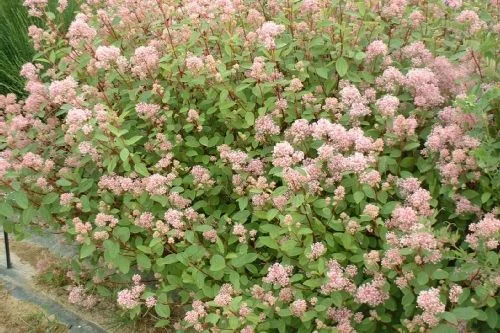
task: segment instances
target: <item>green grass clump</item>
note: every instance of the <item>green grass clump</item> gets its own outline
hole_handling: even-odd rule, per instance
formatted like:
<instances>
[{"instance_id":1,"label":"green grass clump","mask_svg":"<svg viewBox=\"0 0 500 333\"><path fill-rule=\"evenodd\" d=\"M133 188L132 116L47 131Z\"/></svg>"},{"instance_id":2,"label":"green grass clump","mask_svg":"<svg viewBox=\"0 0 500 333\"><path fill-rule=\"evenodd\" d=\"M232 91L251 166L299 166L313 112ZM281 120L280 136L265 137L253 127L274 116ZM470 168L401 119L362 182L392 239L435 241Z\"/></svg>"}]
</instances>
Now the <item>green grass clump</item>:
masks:
<instances>
[{"instance_id":1,"label":"green grass clump","mask_svg":"<svg viewBox=\"0 0 500 333\"><path fill-rule=\"evenodd\" d=\"M21 97L25 95L24 87L25 81L19 74L21 66L27 62L31 61L35 53L33 46L28 36L28 27L33 24L43 27L43 21L37 18L29 17L26 9L23 5L23 0L0 0L0 94L14 93ZM61 23L66 30L75 14L78 7L77 0L69 1L68 7L63 14L59 14L55 9L57 5L57 0L53 0L49 2L49 10L55 14L57 23Z\"/></svg>"}]
</instances>

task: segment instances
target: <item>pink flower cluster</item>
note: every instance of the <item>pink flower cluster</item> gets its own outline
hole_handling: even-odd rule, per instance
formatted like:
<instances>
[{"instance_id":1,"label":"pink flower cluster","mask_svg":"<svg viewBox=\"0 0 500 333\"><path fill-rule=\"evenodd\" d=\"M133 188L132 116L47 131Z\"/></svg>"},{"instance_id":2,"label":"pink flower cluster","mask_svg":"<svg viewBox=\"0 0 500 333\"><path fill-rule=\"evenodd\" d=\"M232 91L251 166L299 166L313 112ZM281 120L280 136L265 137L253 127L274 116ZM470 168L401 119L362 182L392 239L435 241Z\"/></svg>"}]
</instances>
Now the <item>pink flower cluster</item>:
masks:
<instances>
[{"instance_id":1,"label":"pink flower cluster","mask_svg":"<svg viewBox=\"0 0 500 333\"><path fill-rule=\"evenodd\" d=\"M136 225L146 229L152 228L154 220L155 219L153 214L150 212L144 212L137 217L134 222Z\"/></svg>"},{"instance_id":2,"label":"pink flower cluster","mask_svg":"<svg viewBox=\"0 0 500 333\"><path fill-rule=\"evenodd\" d=\"M391 131L394 134L400 139L404 139L415 135L415 131L418 125L417 120L412 117L406 118L401 115L397 115L393 120Z\"/></svg>"},{"instance_id":3,"label":"pink flower cluster","mask_svg":"<svg viewBox=\"0 0 500 333\"><path fill-rule=\"evenodd\" d=\"M463 288L461 286L457 285L454 285L450 288L449 293L449 299L451 303L458 303L459 299L463 292Z\"/></svg>"},{"instance_id":4,"label":"pink flower cluster","mask_svg":"<svg viewBox=\"0 0 500 333\"><path fill-rule=\"evenodd\" d=\"M463 10L456 18L456 20L461 23L465 23L469 25L469 32L470 34L474 34L479 31L483 30L486 26L486 23L480 19L478 15L475 11L471 10Z\"/></svg>"},{"instance_id":5,"label":"pink flower cluster","mask_svg":"<svg viewBox=\"0 0 500 333\"><path fill-rule=\"evenodd\" d=\"M413 95L415 105L426 108L431 107L435 107L441 105L444 101L439 89L439 82L437 77L429 68L419 68L415 69L411 69L406 76L406 83L410 91Z\"/></svg>"},{"instance_id":6,"label":"pink flower cluster","mask_svg":"<svg viewBox=\"0 0 500 333\"><path fill-rule=\"evenodd\" d=\"M28 7L28 12L30 16L38 17L42 16L48 3L48 0L24 0L23 5L27 7Z\"/></svg>"},{"instance_id":7,"label":"pink flower cluster","mask_svg":"<svg viewBox=\"0 0 500 333\"><path fill-rule=\"evenodd\" d=\"M373 307L382 304L389 299L389 293L381 289L384 284L385 284L385 280L379 276L378 276L370 282L359 286L356 292L355 297L356 302L369 305Z\"/></svg>"},{"instance_id":8,"label":"pink flower cluster","mask_svg":"<svg viewBox=\"0 0 500 333\"><path fill-rule=\"evenodd\" d=\"M52 103L57 104L61 104L68 103L72 104L76 103L77 95L76 90L78 83L70 76L61 81L55 80L50 84L49 89L49 96Z\"/></svg>"},{"instance_id":9,"label":"pink flower cluster","mask_svg":"<svg viewBox=\"0 0 500 333\"><path fill-rule=\"evenodd\" d=\"M275 39L276 37L285 31L284 25L280 25L270 21L261 24L263 25L258 29L256 31L259 40L263 45L267 49L271 50L276 48Z\"/></svg>"},{"instance_id":10,"label":"pink flower cluster","mask_svg":"<svg viewBox=\"0 0 500 333\"><path fill-rule=\"evenodd\" d=\"M326 253L327 249L325 245L324 244L320 242L316 242L311 245L311 250L309 254L307 255L309 259L315 260L322 256Z\"/></svg>"},{"instance_id":11,"label":"pink flower cluster","mask_svg":"<svg viewBox=\"0 0 500 333\"><path fill-rule=\"evenodd\" d=\"M202 301L196 300L192 302L192 310L186 312L184 319L188 324L193 326L196 331L202 331L203 329L202 324L201 326L200 320L204 318L207 314L205 307L205 305Z\"/></svg>"},{"instance_id":12,"label":"pink flower cluster","mask_svg":"<svg viewBox=\"0 0 500 333\"><path fill-rule=\"evenodd\" d=\"M147 119L151 120L155 120L157 117L157 115L160 110L161 106L156 104L144 103L138 103L136 106L136 110L139 115L142 116Z\"/></svg>"},{"instance_id":13,"label":"pink flower cluster","mask_svg":"<svg viewBox=\"0 0 500 333\"><path fill-rule=\"evenodd\" d=\"M260 117L256 119L255 124L255 139L261 142L265 142L266 138L270 136L278 135L280 133L280 129L278 125L274 121L271 115L266 115Z\"/></svg>"},{"instance_id":14,"label":"pink flower cluster","mask_svg":"<svg viewBox=\"0 0 500 333\"><path fill-rule=\"evenodd\" d=\"M427 290L422 290L419 294L417 298L417 306L423 310L421 317L423 321L431 327L435 326L439 323L439 319L437 315L445 311L445 306L440 300L440 290L435 288L431 288Z\"/></svg>"},{"instance_id":15,"label":"pink flower cluster","mask_svg":"<svg viewBox=\"0 0 500 333\"><path fill-rule=\"evenodd\" d=\"M328 270L326 274L327 282L321 286L321 293L325 295L331 294L332 292L344 290L350 293L355 293L356 287L353 282L349 278L349 274L336 260L332 259L328 263Z\"/></svg>"},{"instance_id":16,"label":"pink flower cluster","mask_svg":"<svg viewBox=\"0 0 500 333\"><path fill-rule=\"evenodd\" d=\"M365 54L366 52L366 58L365 58L367 62L372 62L375 58L379 56L383 56L387 55L388 49L387 45L382 41L380 40L375 40L368 45Z\"/></svg>"},{"instance_id":17,"label":"pink flower cluster","mask_svg":"<svg viewBox=\"0 0 500 333\"><path fill-rule=\"evenodd\" d=\"M297 317L300 317L306 312L307 308L307 303L306 301L302 299L299 299L290 304L290 309L292 314Z\"/></svg>"},{"instance_id":18,"label":"pink flower cluster","mask_svg":"<svg viewBox=\"0 0 500 333\"><path fill-rule=\"evenodd\" d=\"M426 141L426 149L423 153L431 152L438 154L439 158L438 165L441 175L445 183L455 185L459 183L460 176L466 173L477 169L477 164L475 160L471 155L471 151L479 145L479 140L465 133L469 127L475 123L475 119L472 117L463 116L463 112L459 109L453 108L446 108L440 113L440 117L444 125L439 124L434 126Z\"/></svg>"},{"instance_id":19,"label":"pink flower cluster","mask_svg":"<svg viewBox=\"0 0 500 333\"><path fill-rule=\"evenodd\" d=\"M399 99L396 97L392 95L386 95L376 101L376 106L382 116L387 117L391 117L395 114L400 103Z\"/></svg>"},{"instance_id":20,"label":"pink flower cluster","mask_svg":"<svg viewBox=\"0 0 500 333\"><path fill-rule=\"evenodd\" d=\"M285 287L289 285L290 281L289 279L291 275L293 270L293 266L285 266L279 263L275 263L268 268L268 272L267 276L263 278L263 282L280 286L281 287Z\"/></svg>"},{"instance_id":21,"label":"pink flower cluster","mask_svg":"<svg viewBox=\"0 0 500 333\"><path fill-rule=\"evenodd\" d=\"M223 307L227 306L231 303L232 299L232 294L234 293L232 285L228 284L223 284L219 291L219 293L215 296L214 301L214 303L218 306Z\"/></svg>"},{"instance_id":22,"label":"pink flower cluster","mask_svg":"<svg viewBox=\"0 0 500 333\"><path fill-rule=\"evenodd\" d=\"M70 291L68 297L68 299L69 303L78 305L82 306L87 309L91 309L92 308L97 304L98 300L95 296L91 295L87 295L84 288L81 286L73 286Z\"/></svg>"},{"instance_id":23,"label":"pink flower cluster","mask_svg":"<svg viewBox=\"0 0 500 333\"><path fill-rule=\"evenodd\" d=\"M115 64L119 61L122 65L127 61L121 57L121 52L119 48L114 46L99 46L95 52L95 57L97 61L95 64L96 68L110 69L111 66Z\"/></svg>"},{"instance_id":24,"label":"pink flower cluster","mask_svg":"<svg viewBox=\"0 0 500 333\"><path fill-rule=\"evenodd\" d=\"M65 119L65 122L68 127L67 134L71 135L75 134L79 130L83 129L92 116L92 111L85 109L71 108L68 112Z\"/></svg>"},{"instance_id":25,"label":"pink flower cluster","mask_svg":"<svg viewBox=\"0 0 500 333\"><path fill-rule=\"evenodd\" d=\"M124 289L118 292L117 298L117 302L118 306L124 309L133 309L139 305L140 305L140 298L145 290L145 285L141 283L141 278L139 275L135 274L132 279L133 279L134 285L131 289Z\"/></svg>"},{"instance_id":26,"label":"pink flower cluster","mask_svg":"<svg viewBox=\"0 0 500 333\"><path fill-rule=\"evenodd\" d=\"M68 29L67 37L71 46L77 49L81 43L90 45L97 34L96 30L88 24L88 17L81 13L76 15L74 21L70 25Z\"/></svg>"},{"instance_id":27,"label":"pink flower cluster","mask_svg":"<svg viewBox=\"0 0 500 333\"><path fill-rule=\"evenodd\" d=\"M191 174L193 177L193 181L194 185L202 187L208 187L212 186L215 182L212 178L210 173L209 170L201 166L197 165L192 167Z\"/></svg>"},{"instance_id":28,"label":"pink flower cluster","mask_svg":"<svg viewBox=\"0 0 500 333\"><path fill-rule=\"evenodd\" d=\"M118 176L102 176L98 184L99 188L104 190L108 190L112 192L116 195L121 195L125 193L132 193L135 195L139 195L146 192L152 195L162 195L166 194L176 176L171 173L166 176L156 174L143 178L134 178Z\"/></svg>"},{"instance_id":29,"label":"pink flower cluster","mask_svg":"<svg viewBox=\"0 0 500 333\"><path fill-rule=\"evenodd\" d=\"M476 223L469 224L469 229L470 233L466 236L466 240L473 249L477 248L483 243L487 249L494 250L499 246L500 242L500 220L496 218L492 211L484 215L483 219Z\"/></svg>"},{"instance_id":30,"label":"pink flower cluster","mask_svg":"<svg viewBox=\"0 0 500 333\"><path fill-rule=\"evenodd\" d=\"M133 64L132 69L132 73L136 76L142 79L153 76L153 72L155 72L159 65L160 55L156 48L152 46L139 46L135 51L134 56L130 59Z\"/></svg>"},{"instance_id":31,"label":"pink flower cluster","mask_svg":"<svg viewBox=\"0 0 500 333\"><path fill-rule=\"evenodd\" d=\"M273 165L279 167L284 167L282 168L290 167L295 164L303 160L304 156L304 153L300 151L296 151L290 143L286 141L279 143L274 146L273 155Z\"/></svg>"},{"instance_id":32,"label":"pink flower cluster","mask_svg":"<svg viewBox=\"0 0 500 333\"><path fill-rule=\"evenodd\" d=\"M111 215L110 215L103 213L98 213L95 218L95 224L100 227L111 226L109 227L114 228L118 223L119 222L118 219Z\"/></svg>"},{"instance_id":33,"label":"pink flower cluster","mask_svg":"<svg viewBox=\"0 0 500 333\"><path fill-rule=\"evenodd\" d=\"M360 91L353 85L347 83L340 91L341 101L348 109L348 115L353 119L360 118L367 115L371 114L371 109L367 105L368 101L365 96L361 95Z\"/></svg>"}]
</instances>

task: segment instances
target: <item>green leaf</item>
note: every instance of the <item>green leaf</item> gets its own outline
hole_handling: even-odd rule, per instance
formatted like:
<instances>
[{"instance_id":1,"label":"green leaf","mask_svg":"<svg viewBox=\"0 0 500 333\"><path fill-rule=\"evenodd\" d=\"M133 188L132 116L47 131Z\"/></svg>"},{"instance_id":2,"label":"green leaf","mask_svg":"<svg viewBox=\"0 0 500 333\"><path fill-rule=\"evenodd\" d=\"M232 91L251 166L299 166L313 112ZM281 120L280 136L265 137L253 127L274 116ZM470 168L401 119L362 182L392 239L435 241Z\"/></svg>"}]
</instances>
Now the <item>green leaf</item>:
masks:
<instances>
[{"instance_id":1,"label":"green leaf","mask_svg":"<svg viewBox=\"0 0 500 333\"><path fill-rule=\"evenodd\" d=\"M56 181L56 184L60 186L71 186L72 183L69 180L65 179L60 179Z\"/></svg>"},{"instance_id":2,"label":"green leaf","mask_svg":"<svg viewBox=\"0 0 500 333\"><path fill-rule=\"evenodd\" d=\"M340 57L337 61L335 66L336 68L336 70L340 77L341 77L345 76L348 70L348 66L349 67L347 62L344 57Z\"/></svg>"},{"instance_id":3,"label":"green leaf","mask_svg":"<svg viewBox=\"0 0 500 333\"><path fill-rule=\"evenodd\" d=\"M498 320L498 315L497 311L493 308L489 308L485 310L485 312L487 316L487 323L489 326L489 327L493 329L496 328Z\"/></svg>"},{"instance_id":4,"label":"green leaf","mask_svg":"<svg viewBox=\"0 0 500 333\"><path fill-rule=\"evenodd\" d=\"M249 253L242 255L238 255L238 257L234 259L231 260L231 265L235 267L243 267L243 266L248 264L251 263L256 260L258 256L257 255L256 253Z\"/></svg>"},{"instance_id":5,"label":"green leaf","mask_svg":"<svg viewBox=\"0 0 500 333\"><path fill-rule=\"evenodd\" d=\"M13 216L14 216L14 211L12 207L12 206L5 202L0 202L0 214L4 216L9 218Z\"/></svg>"},{"instance_id":6,"label":"green leaf","mask_svg":"<svg viewBox=\"0 0 500 333\"><path fill-rule=\"evenodd\" d=\"M363 191L366 196L367 197L373 199L377 198L376 197L375 191L368 185L366 184L364 184L362 188Z\"/></svg>"},{"instance_id":7,"label":"green leaf","mask_svg":"<svg viewBox=\"0 0 500 333\"><path fill-rule=\"evenodd\" d=\"M415 298L414 294L410 292L408 292L403 296L402 301L402 305L406 307L408 306L414 302Z\"/></svg>"},{"instance_id":8,"label":"green leaf","mask_svg":"<svg viewBox=\"0 0 500 333\"><path fill-rule=\"evenodd\" d=\"M27 224L31 223L36 214L36 210L32 207L31 206L27 209L23 210L22 214L21 221L23 224Z\"/></svg>"},{"instance_id":9,"label":"green leaf","mask_svg":"<svg viewBox=\"0 0 500 333\"><path fill-rule=\"evenodd\" d=\"M199 141L203 146L208 146L209 144L209 139L205 136L204 136L200 138Z\"/></svg>"},{"instance_id":10,"label":"green leaf","mask_svg":"<svg viewBox=\"0 0 500 333\"><path fill-rule=\"evenodd\" d=\"M163 319L156 321L156 322L154 327L157 328L166 327L170 325L170 320L164 319Z\"/></svg>"},{"instance_id":11,"label":"green leaf","mask_svg":"<svg viewBox=\"0 0 500 333\"><path fill-rule=\"evenodd\" d=\"M42 203L46 205L48 205L58 200L59 199L59 195L56 193L52 192L44 196L43 200L42 198Z\"/></svg>"},{"instance_id":12,"label":"green leaf","mask_svg":"<svg viewBox=\"0 0 500 333\"><path fill-rule=\"evenodd\" d=\"M452 312L456 317L459 320L470 320L478 316L480 314L472 307L463 307L459 308L456 308L452 310Z\"/></svg>"},{"instance_id":13,"label":"green leaf","mask_svg":"<svg viewBox=\"0 0 500 333\"><path fill-rule=\"evenodd\" d=\"M130 236L130 232L129 228L125 227L116 227L113 232L114 236L121 240L122 242L126 242L129 240Z\"/></svg>"},{"instance_id":14,"label":"green leaf","mask_svg":"<svg viewBox=\"0 0 500 333\"><path fill-rule=\"evenodd\" d=\"M136 163L134 166L134 170L140 175L146 177L150 175L148 170L145 164L141 163Z\"/></svg>"},{"instance_id":15,"label":"green leaf","mask_svg":"<svg viewBox=\"0 0 500 333\"><path fill-rule=\"evenodd\" d=\"M490 198L491 197L491 193L487 192L483 193L481 197L481 201L482 203L486 203Z\"/></svg>"},{"instance_id":16,"label":"green leaf","mask_svg":"<svg viewBox=\"0 0 500 333\"><path fill-rule=\"evenodd\" d=\"M448 278L449 275L447 271L440 269L438 269L432 273L432 278L437 280L444 279Z\"/></svg>"},{"instance_id":17,"label":"green leaf","mask_svg":"<svg viewBox=\"0 0 500 333\"><path fill-rule=\"evenodd\" d=\"M354 201L358 204L363 200L365 196L363 192L359 191L358 191L353 194Z\"/></svg>"},{"instance_id":18,"label":"green leaf","mask_svg":"<svg viewBox=\"0 0 500 333\"><path fill-rule=\"evenodd\" d=\"M131 264L130 260L126 257L121 255L118 255L117 258L116 258L113 260L116 265L121 273L123 274L127 274L129 272L130 268L130 264Z\"/></svg>"},{"instance_id":19,"label":"green leaf","mask_svg":"<svg viewBox=\"0 0 500 333\"><path fill-rule=\"evenodd\" d=\"M427 273L423 271L422 271L417 274L417 283L420 285L424 285L429 281L429 277Z\"/></svg>"},{"instance_id":20,"label":"green leaf","mask_svg":"<svg viewBox=\"0 0 500 333\"><path fill-rule=\"evenodd\" d=\"M95 250L96 249L94 244L92 243L88 244L85 244L81 247L80 252L80 258L82 259L87 257L91 255Z\"/></svg>"},{"instance_id":21,"label":"green leaf","mask_svg":"<svg viewBox=\"0 0 500 333\"><path fill-rule=\"evenodd\" d=\"M116 258L120 251L120 247L118 243L112 240L108 240L105 240L103 244L106 252L109 256L112 259Z\"/></svg>"},{"instance_id":22,"label":"green leaf","mask_svg":"<svg viewBox=\"0 0 500 333\"><path fill-rule=\"evenodd\" d=\"M17 191L12 193L12 198L19 207L23 209L27 209L29 205L29 200L25 192L23 191Z\"/></svg>"},{"instance_id":23,"label":"green leaf","mask_svg":"<svg viewBox=\"0 0 500 333\"><path fill-rule=\"evenodd\" d=\"M245 113L245 121L248 126L252 126L253 125L255 121L255 117L253 113L254 112L249 111Z\"/></svg>"},{"instance_id":24,"label":"green leaf","mask_svg":"<svg viewBox=\"0 0 500 333\"><path fill-rule=\"evenodd\" d=\"M125 141L126 144L128 145L132 145L144 137L141 136L135 136L126 140Z\"/></svg>"},{"instance_id":25,"label":"green leaf","mask_svg":"<svg viewBox=\"0 0 500 333\"><path fill-rule=\"evenodd\" d=\"M158 315L165 318L169 318L170 316L170 309L168 305L157 303L155 306L155 310Z\"/></svg>"},{"instance_id":26,"label":"green leaf","mask_svg":"<svg viewBox=\"0 0 500 333\"><path fill-rule=\"evenodd\" d=\"M146 270L151 268L151 261L149 258L149 257L142 253L137 253L136 257L137 261L137 264L144 269L146 269Z\"/></svg>"},{"instance_id":27,"label":"green leaf","mask_svg":"<svg viewBox=\"0 0 500 333\"><path fill-rule=\"evenodd\" d=\"M211 313L206 316L206 322L210 323L214 325L216 325L220 318L220 316L214 313Z\"/></svg>"},{"instance_id":28,"label":"green leaf","mask_svg":"<svg viewBox=\"0 0 500 333\"><path fill-rule=\"evenodd\" d=\"M127 162L130 153L127 148L123 148L120 152L120 159L125 162L126 160Z\"/></svg>"},{"instance_id":29,"label":"green leaf","mask_svg":"<svg viewBox=\"0 0 500 333\"><path fill-rule=\"evenodd\" d=\"M418 142L411 142L407 144L406 144L403 149L403 151L410 151L415 149L419 147L420 145L420 143Z\"/></svg>"},{"instance_id":30,"label":"green leaf","mask_svg":"<svg viewBox=\"0 0 500 333\"><path fill-rule=\"evenodd\" d=\"M265 246L273 249L277 249L279 248L277 242L273 239L267 236L262 236L258 238L256 246L259 247Z\"/></svg>"},{"instance_id":31,"label":"green leaf","mask_svg":"<svg viewBox=\"0 0 500 333\"><path fill-rule=\"evenodd\" d=\"M157 264L161 266L166 265L172 264L178 262L177 254L170 254L163 258L161 258L156 260Z\"/></svg>"},{"instance_id":32,"label":"green leaf","mask_svg":"<svg viewBox=\"0 0 500 333\"><path fill-rule=\"evenodd\" d=\"M248 203L248 197L242 197L237 200L240 211L242 211L247 207Z\"/></svg>"},{"instance_id":33,"label":"green leaf","mask_svg":"<svg viewBox=\"0 0 500 333\"><path fill-rule=\"evenodd\" d=\"M225 268L226 266L225 259L221 255L217 254L210 259L210 270L216 272L214 271L219 271Z\"/></svg>"},{"instance_id":34,"label":"green leaf","mask_svg":"<svg viewBox=\"0 0 500 333\"><path fill-rule=\"evenodd\" d=\"M113 156L108 162L107 171L110 173L112 173L116 167L118 161L118 157L117 156Z\"/></svg>"},{"instance_id":35,"label":"green leaf","mask_svg":"<svg viewBox=\"0 0 500 333\"><path fill-rule=\"evenodd\" d=\"M316 73L319 74L317 75L324 79L328 79L329 77L329 69L325 67L321 67L316 69Z\"/></svg>"},{"instance_id":36,"label":"green leaf","mask_svg":"<svg viewBox=\"0 0 500 333\"><path fill-rule=\"evenodd\" d=\"M455 325L458 324L458 321L456 317L453 313L448 312L444 312L440 314L441 317L450 323L455 324Z\"/></svg>"},{"instance_id":37,"label":"green leaf","mask_svg":"<svg viewBox=\"0 0 500 333\"><path fill-rule=\"evenodd\" d=\"M432 333L456 333L458 332L455 328L445 324L442 324L432 329Z\"/></svg>"}]
</instances>

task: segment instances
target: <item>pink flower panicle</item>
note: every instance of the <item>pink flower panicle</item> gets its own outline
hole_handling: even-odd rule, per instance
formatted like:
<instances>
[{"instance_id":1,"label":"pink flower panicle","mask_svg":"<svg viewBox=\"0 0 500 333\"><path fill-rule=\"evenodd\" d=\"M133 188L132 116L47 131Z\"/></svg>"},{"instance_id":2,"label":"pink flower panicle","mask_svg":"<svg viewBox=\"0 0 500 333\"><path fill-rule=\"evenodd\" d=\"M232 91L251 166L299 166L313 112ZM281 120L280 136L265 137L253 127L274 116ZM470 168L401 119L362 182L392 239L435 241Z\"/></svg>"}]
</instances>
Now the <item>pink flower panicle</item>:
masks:
<instances>
[{"instance_id":1,"label":"pink flower panicle","mask_svg":"<svg viewBox=\"0 0 500 333\"><path fill-rule=\"evenodd\" d=\"M96 48L95 57L97 61L95 64L96 68L110 69L112 65L117 63L120 58L121 52L119 48L114 46L102 46L102 45Z\"/></svg>"},{"instance_id":2,"label":"pink flower panicle","mask_svg":"<svg viewBox=\"0 0 500 333\"><path fill-rule=\"evenodd\" d=\"M375 40L369 44L366 50L366 61L369 62L373 61L377 56L383 56L387 55L388 49L387 45L382 41L380 40Z\"/></svg>"},{"instance_id":3,"label":"pink flower panicle","mask_svg":"<svg viewBox=\"0 0 500 333\"><path fill-rule=\"evenodd\" d=\"M28 14L31 16L37 17L41 17L47 6L48 2L48 0L24 0L23 6L28 7Z\"/></svg>"},{"instance_id":4,"label":"pink flower panicle","mask_svg":"<svg viewBox=\"0 0 500 333\"><path fill-rule=\"evenodd\" d=\"M306 312L307 308L307 303L304 299L300 299L295 301L290 305L290 308L291 312L294 316L299 317L300 317Z\"/></svg>"},{"instance_id":5,"label":"pink flower panicle","mask_svg":"<svg viewBox=\"0 0 500 333\"><path fill-rule=\"evenodd\" d=\"M134 55L131 60L133 64L132 69L132 73L142 79L143 79L153 74L156 70L159 64L160 56L157 50L152 46L139 46L135 51Z\"/></svg>"},{"instance_id":6,"label":"pink flower panicle","mask_svg":"<svg viewBox=\"0 0 500 333\"><path fill-rule=\"evenodd\" d=\"M273 162L272 162L274 166L281 167L285 168L290 166L303 160L304 156L303 152L299 151L295 151L291 144L285 141L280 143L279 143L274 146L273 155Z\"/></svg>"},{"instance_id":7,"label":"pink flower panicle","mask_svg":"<svg viewBox=\"0 0 500 333\"><path fill-rule=\"evenodd\" d=\"M256 119L255 124L255 130L256 134L255 136L256 140L261 142L265 142L266 138L270 136L278 135L280 133L280 129L278 125L273 120L271 115L266 115L260 117Z\"/></svg>"},{"instance_id":8,"label":"pink flower panicle","mask_svg":"<svg viewBox=\"0 0 500 333\"><path fill-rule=\"evenodd\" d=\"M491 212L484 215L483 219L476 223L469 224L469 229L470 233L466 236L466 240L469 244L472 249L477 249L481 243L485 244L486 248L492 250L496 249L499 245L500 237L500 220Z\"/></svg>"},{"instance_id":9,"label":"pink flower panicle","mask_svg":"<svg viewBox=\"0 0 500 333\"><path fill-rule=\"evenodd\" d=\"M293 270L293 266L284 266L279 263L275 263L269 267L267 276L262 279L266 283L277 285L284 287L288 286L290 282L289 279L291 275Z\"/></svg>"},{"instance_id":10,"label":"pink flower panicle","mask_svg":"<svg viewBox=\"0 0 500 333\"><path fill-rule=\"evenodd\" d=\"M422 290L419 294L417 298L417 306L423 310L422 317L424 321L431 327L435 326L439 323L439 319L436 315L445 311L445 306L440 300L439 293L440 295L440 290L435 288L431 288L427 290Z\"/></svg>"},{"instance_id":11,"label":"pink flower panicle","mask_svg":"<svg viewBox=\"0 0 500 333\"><path fill-rule=\"evenodd\" d=\"M193 181L194 185L202 187L208 187L212 186L215 182L211 177L209 170L201 166L197 165L192 168L191 173L193 177Z\"/></svg>"},{"instance_id":12,"label":"pink flower panicle","mask_svg":"<svg viewBox=\"0 0 500 333\"><path fill-rule=\"evenodd\" d=\"M76 15L74 21L70 25L68 29L67 37L71 46L77 48L80 43L89 44L93 41L97 34L96 30L88 24L88 17L84 14L80 13Z\"/></svg>"},{"instance_id":13,"label":"pink flower panicle","mask_svg":"<svg viewBox=\"0 0 500 333\"><path fill-rule=\"evenodd\" d=\"M363 284L357 289L356 293L355 298L358 303L367 304L373 307L384 303L389 298L389 294L381 289L381 288L385 282L384 280L377 277L372 282Z\"/></svg>"},{"instance_id":14,"label":"pink flower panicle","mask_svg":"<svg viewBox=\"0 0 500 333\"><path fill-rule=\"evenodd\" d=\"M262 24L262 25L256 32L260 42L262 43L265 48L271 50L276 48L275 38L286 30L284 25L279 25L273 22L269 21Z\"/></svg>"},{"instance_id":15,"label":"pink flower panicle","mask_svg":"<svg viewBox=\"0 0 500 333\"><path fill-rule=\"evenodd\" d=\"M324 244L320 242L316 242L311 245L311 251L308 255L308 258L315 260L322 256L326 253L327 249L325 245Z\"/></svg>"}]
</instances>

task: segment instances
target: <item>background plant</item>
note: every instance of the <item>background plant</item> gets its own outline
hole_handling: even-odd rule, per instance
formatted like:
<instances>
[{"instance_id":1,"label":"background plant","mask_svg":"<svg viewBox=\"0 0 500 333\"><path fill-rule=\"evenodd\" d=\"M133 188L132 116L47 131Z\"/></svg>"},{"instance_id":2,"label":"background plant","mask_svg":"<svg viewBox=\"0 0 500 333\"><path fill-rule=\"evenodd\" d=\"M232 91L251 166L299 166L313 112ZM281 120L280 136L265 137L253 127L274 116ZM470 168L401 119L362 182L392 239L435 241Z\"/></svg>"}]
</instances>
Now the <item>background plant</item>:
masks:
<instances>
[{"instance_id":1,"label":"background plant","mask_svg":"<svg viewBox=\"0 0 500 333\"><path fill-rule=\"evenodd\" d=\"M90 308L103 297L115 297L125 316L134 319L150 315L159 327L167 326L182 331L315 331L363 332L384 331L485 332L498 330L498 247L500 224L498 217L498 70L496 48L498 33L498 1L367 1L91 1L84 5L66 33L58 29L53 14L42 2L25 1L31 13L43 19L49 29L29 28L37 53L33 62L22 67L29 96L22 101L11 95L3 96L0 104L5 115L0 126L4 149L0 159L0 175L5 196L0 205L4 229L22 235L25 226L33 224L45 231L63 232L81 248L66 276L72 281L69 301Z\"/></svg>"},{"instance_id":2,"label":"background plant","mask_svg":"<svg viewBox=\"0 0 500 333\"><path fill-rule=\"evenodd\" d=\"M27 10L23 5L23 0L2 0L0 3L0 93L5 94L10 93L14 93L20 96L25 96L24 86L25 80L19 74L22 65L32 60L35 53L28 36L28 27L32 24L36 24L40 26L44 26L42 21L29 16ZM77 1L70 0L67 10L64 11L63 15L57 15L57 22L62 23L61 28L63 31L67 28L74 17L74 14L77 9ZM53 0L49 2L49 7L53 10L57 7L57 1Z\"/></svg>"}]
</instances>

